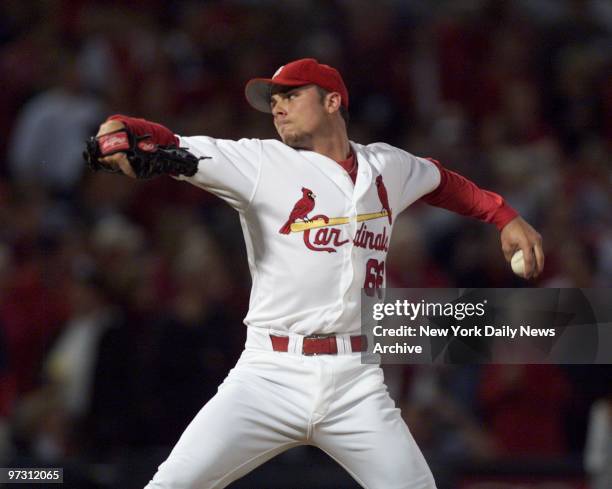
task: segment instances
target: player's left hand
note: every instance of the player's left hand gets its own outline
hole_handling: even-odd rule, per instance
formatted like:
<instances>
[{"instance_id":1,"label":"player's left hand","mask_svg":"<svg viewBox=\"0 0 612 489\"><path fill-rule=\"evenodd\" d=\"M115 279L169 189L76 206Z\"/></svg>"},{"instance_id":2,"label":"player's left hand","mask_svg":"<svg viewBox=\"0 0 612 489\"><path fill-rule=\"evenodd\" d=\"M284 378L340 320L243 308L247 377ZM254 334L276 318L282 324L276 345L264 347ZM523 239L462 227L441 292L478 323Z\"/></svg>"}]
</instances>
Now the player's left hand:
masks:
<instances>
[{"instance_id":1,"label":"player's left hand","mask_svg":"<svg viewBox=\"0 0 612 489\"><path fill-rule=\"evenodd\" d=\"M525 271L525 278L530 279L536 278L543 271L545 258L542 246L542 237L532 226L519 216L508 223L502 230L500 235L503 252L506 260L510 262L514 253L521 249L524 255Z\"/></svg>"},{"instance_id":2,"label":"player's left hand","mask_svg":"<svg viewBox=\"0 0 612 489\"><path fill-rule=\"evenodd\" d=\"M83 156L89 167L95 171L101 170L116 173L122 173L132 178L147 179L165 174L192 176L197 172L199 160L205 158L199 158L189 152L187 148L181 148L174 144L161 146L156 143L150 134L137 135L121 121L109 120L102 124L96 137L90 137L86 142L86 146Z\"/></svg>"}]
</instances>

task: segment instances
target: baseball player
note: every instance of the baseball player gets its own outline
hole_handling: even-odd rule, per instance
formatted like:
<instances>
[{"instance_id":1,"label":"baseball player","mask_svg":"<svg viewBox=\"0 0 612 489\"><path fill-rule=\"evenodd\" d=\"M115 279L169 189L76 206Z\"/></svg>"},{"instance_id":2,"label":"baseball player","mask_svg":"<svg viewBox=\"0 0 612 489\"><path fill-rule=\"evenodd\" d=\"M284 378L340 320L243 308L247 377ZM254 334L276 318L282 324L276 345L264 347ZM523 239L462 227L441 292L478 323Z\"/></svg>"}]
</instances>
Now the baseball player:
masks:
<instances>
[{"instance_id":1,"label":"baseball player","mask_svg":"<svg viewBox=\"0 0 612 489\"><path fill-rule=\"evenodd\" d=\"M385 386L380 366L362 363L360 353L366 349L366 341L360 334L360 289L372 292L385 286L385 260L395 217L417 199L497 225L507 261L518 248L524 251L527 277L535 277L542 271L544 260L540 235L496 194L484 190L441 165L381 142L362 146L347 137L348 91L338 71L313 59L300 59L280 67L271 79L257 78L246 83L246 99L255 109L270 113L281 140L222 140L206 136L178 137L165 127L140 119L115 114L101 125L94 146L96 163L133 177L142 176L142 159L134 153L134 140L141 148L180 147L197 158L188 169L174 163L169 169L157 162L157 173L169 173L217 195L239 212L252 278L245 350L214 396L193 419L146 489L222 488L278 454L294 446L307 444L319 447L344 467L361 486L371 489L435 489L433 476Z\"/></svg>"}]
</instances>

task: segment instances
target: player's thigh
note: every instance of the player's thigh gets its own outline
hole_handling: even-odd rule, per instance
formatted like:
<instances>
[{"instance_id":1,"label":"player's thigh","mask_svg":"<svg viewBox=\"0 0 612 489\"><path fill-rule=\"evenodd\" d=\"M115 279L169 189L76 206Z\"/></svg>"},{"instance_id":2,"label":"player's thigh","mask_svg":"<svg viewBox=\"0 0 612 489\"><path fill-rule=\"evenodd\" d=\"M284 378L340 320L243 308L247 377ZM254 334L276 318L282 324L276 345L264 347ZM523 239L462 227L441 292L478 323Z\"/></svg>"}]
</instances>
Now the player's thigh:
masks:
<instances>
[{"instance_id":1,"label":"player's thigh","mask_svg":"<svg viewBox=\"0 0 612 489\"><path fill-rule=\"evenodd\" d=\"M161 464L153 479L145 489L183 489L194 488L203 489L224 487L282 451L302 443L305 435L303 415L299 410L291 409L291 393L279 391L278 385L273 385L255 374L242 369L231 373L221 386L218 393L206 404L187 427L165 462Z\"/></svg>"},{"instance_id":2,"label":"player's thigh","mask_svg":"<svg viewBox=\"0 0 612 489\"><path fill-rule=\"evenodd\" d=\"M435 483L429 467L403 419L385 390L380 389L351 406L336 416L333 416L316 428L313 442L337 461L366 489L435 489Z\"/></svg>"}]
</instances>

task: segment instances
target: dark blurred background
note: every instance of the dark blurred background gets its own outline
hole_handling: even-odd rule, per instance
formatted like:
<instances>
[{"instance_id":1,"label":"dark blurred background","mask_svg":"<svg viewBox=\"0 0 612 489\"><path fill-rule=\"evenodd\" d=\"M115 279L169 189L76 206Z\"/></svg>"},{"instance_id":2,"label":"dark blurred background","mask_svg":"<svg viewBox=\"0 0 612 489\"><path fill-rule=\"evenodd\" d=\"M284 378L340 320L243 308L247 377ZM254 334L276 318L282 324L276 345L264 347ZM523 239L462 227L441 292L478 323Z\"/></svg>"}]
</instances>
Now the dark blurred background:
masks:
<instances>
[{"instance_id":1,"label":"dark blurred background","mask_svg":"<svg viewBox=\"0 0 612 489\"><path fill-rule=\"evenodd\" d=\"M612 286L612 3L608 0L562 0L228 1L204 2L47 0L43 1L3 0L0 5L0 445L0 466L63 466L67 488L142 488L199 408L211 397L243 348L250 281L237 213L208 193L165 177L144 183L87 171L81 158L84 141L108 115L118 112L153 119L184 135L204 134L219 138L276 137L269 117L249 109L243 95L244 83L253 76L271 76L280 65L299 57L315 57L342 70L351 98L350 138L362 144L383 140L421 156L430 156L502 195L544 235L546 271L536 282L527 284L512 275L501 253L496 229L417 203L397 219L388 266L389 287L608 287ZM609 366L495 366L385 367L389 386L442 489L612 488L612 372ZM334 463L315 448L301 448L285 453L239 482L232 488L351 488L357 485Z\"/></svg>"}]
</instances>

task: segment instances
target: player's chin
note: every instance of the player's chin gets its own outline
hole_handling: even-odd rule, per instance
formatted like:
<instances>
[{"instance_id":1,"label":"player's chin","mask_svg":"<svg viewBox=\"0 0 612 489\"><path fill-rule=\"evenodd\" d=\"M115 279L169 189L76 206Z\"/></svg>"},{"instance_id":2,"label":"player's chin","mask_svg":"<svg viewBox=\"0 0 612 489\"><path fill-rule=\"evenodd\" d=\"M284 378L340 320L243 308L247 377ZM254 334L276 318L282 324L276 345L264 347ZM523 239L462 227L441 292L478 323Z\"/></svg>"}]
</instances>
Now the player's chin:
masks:
<instances>
[{"instance_id":1,"label":"player's chin","mask_svg":"<svg viewBox=\"0 0 612 489\"><path fill-rule=\"evenodd\" d=\"M280 134L281 140L287 145L293 147L295 147L299 140L295 135L287 134Z\"/></svg>"},{"instance_id":2,"label":"player's chin","mask_svg":"<svg viewBox=\"0 0 612 489\"><path fill-rule=\"evenodd\" d=\"M292 133L279 133L280 136L283 143L293 148L300 149L308 149L308 145L306 143L306 138L298 134Z\"/></svg>"}]
</instances>

